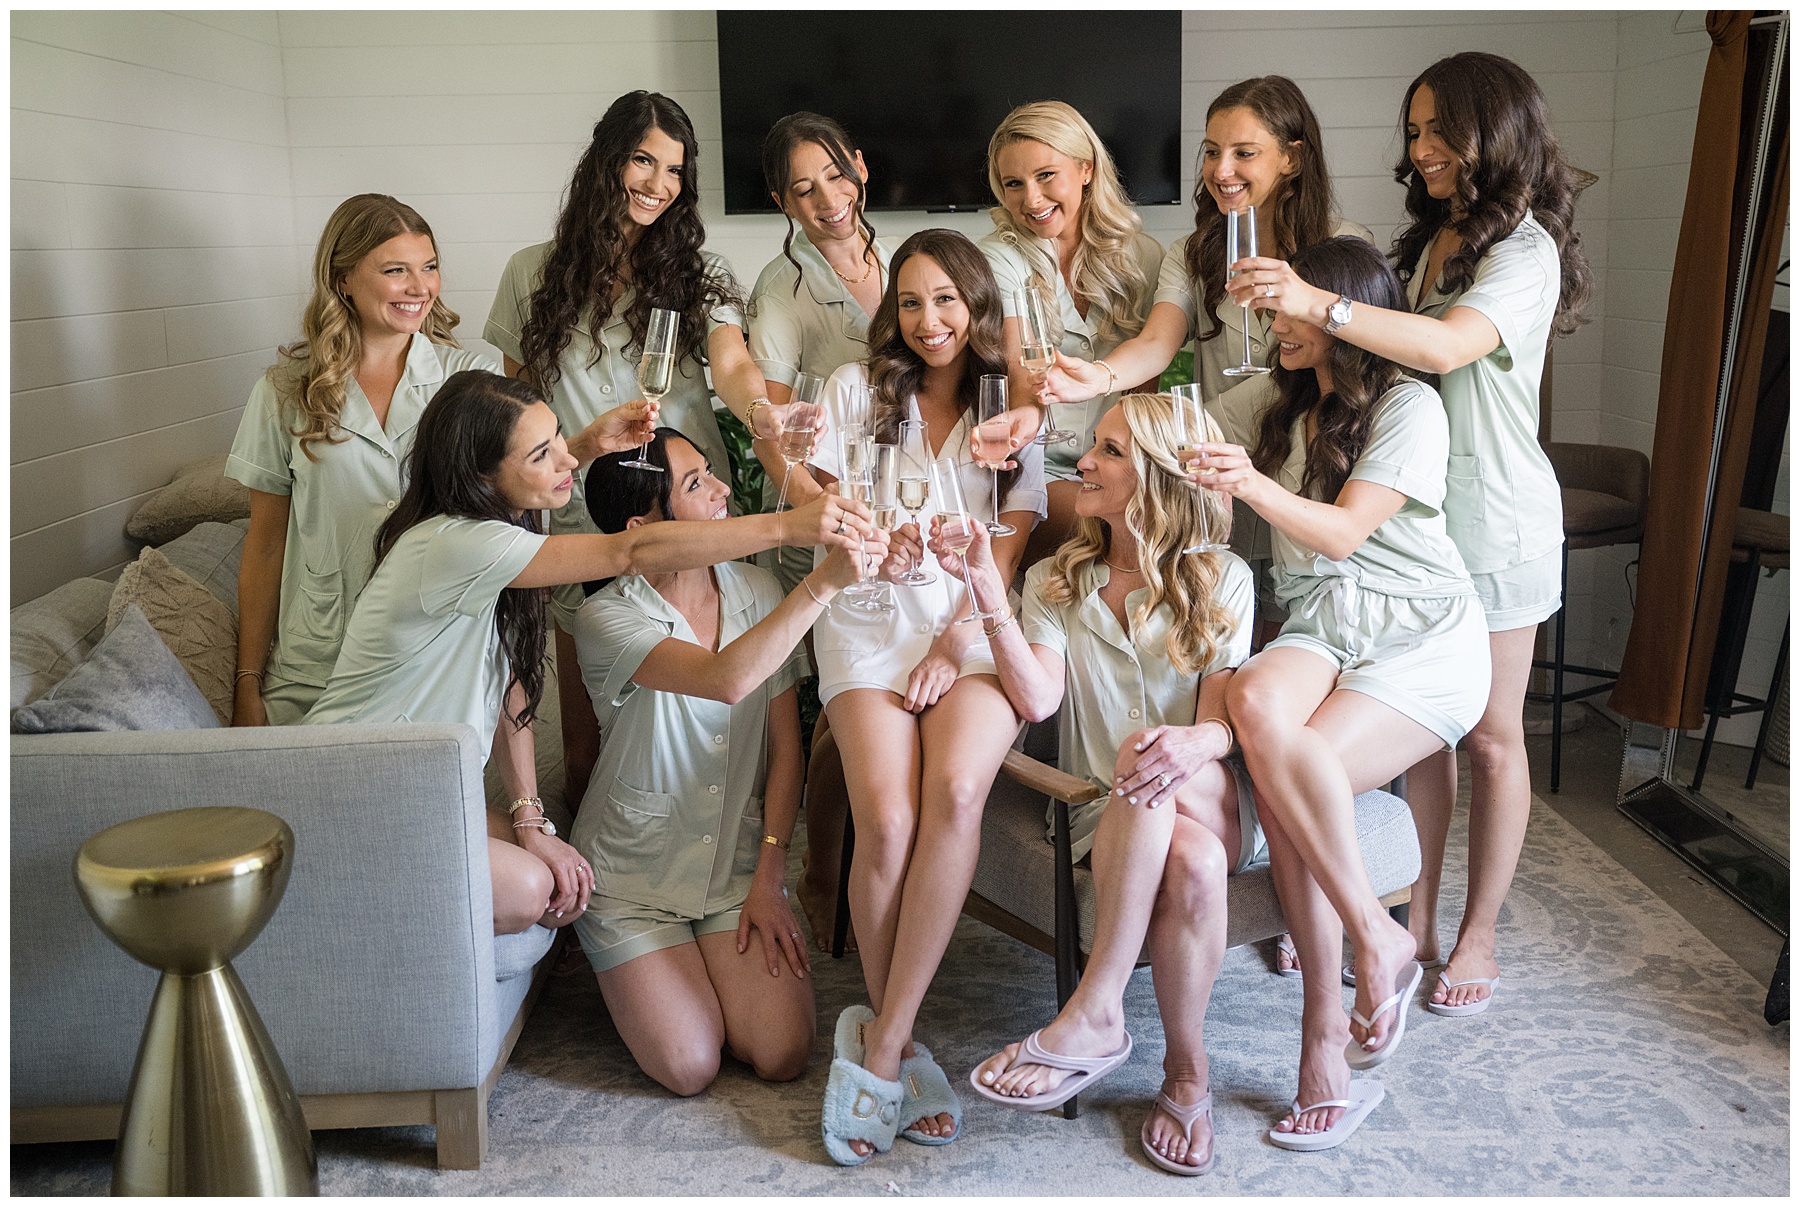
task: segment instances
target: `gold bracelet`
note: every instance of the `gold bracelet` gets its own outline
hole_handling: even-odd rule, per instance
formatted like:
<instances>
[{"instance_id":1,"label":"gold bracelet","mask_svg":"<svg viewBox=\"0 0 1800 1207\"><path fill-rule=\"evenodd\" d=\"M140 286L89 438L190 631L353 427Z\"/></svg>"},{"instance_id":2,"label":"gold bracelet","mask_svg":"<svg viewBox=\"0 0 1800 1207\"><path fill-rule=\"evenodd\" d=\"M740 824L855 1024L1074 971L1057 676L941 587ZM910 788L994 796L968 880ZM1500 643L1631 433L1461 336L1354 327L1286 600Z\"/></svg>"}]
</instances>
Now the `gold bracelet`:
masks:
<instances>
[{"instance_id":1,"label":"gold bracelet","mask_svg":"<svg viewBox=\"0 0 1800 1207\"><path fill-rule=\"evenodd\" d=\"M1228 737L1228 752L1237 747L1237 741L1234 730L1229 721L1221 717L1209 717L1204 720L1221 725L1226 730Z\"/></svg>"},{"instance_id":2,"label":"gold bracelet","mask_svg":"<svg viewBox=\"0 0 1800 1207\"><path fill-rule=\"evenodd\" d=\"M254 676L260 682L264 679L264 674L261 670L241 669L236 672L234 683L239 680L247 676Z\"/></svg>"},{"instance_id":3,"label":"gold bracelet","mask_svg":"<svg viewBox=\"0 0 1800 1207\"><path fill-rule=\"evenodd\" d=\"M984 634L990 641L1009 626L1016 623L1016 614L1009 612L1005 619L993 628L988 630L984 625Z\"/></svg>"},{"instance_id":4,"label":"gold bracelet","mask_svg":"<svg viewBox=\"0 0 1800 1207\"><path fill-rule=\"evenodd\" d=\"M528 805L536 805L542 814L542 798L532 796L517 798L509 805L509 815L516 815L518 810Z\"/></svg>"},{"instance_id":5,"label":"gold bracelet","mask_svg":"<svg viewBox=\"0 0 1800 1207\"><path fill-rule=\"evenodd\" d=\"M773 406L769 399L760 396L752 399L747 407L744 417L744 421L746 428L755 439L754 417L758 406Z\"/></svg>"},{"instance_id":6,"label":"gold bracelet","mask_svg":"<svg viewBox=\"0 0 1800 1207\"><path fill-rule=\"evenodd\" d=\"M790 851L790 841L781 839L773 834L765 833L762 839L763 844L774 846L785 852Z\"/></svg>"},{"instance_id":7,"label":"gold bracelet","mask_svg":"<svg viewBox=\"0 0 1800 1207\"><path fill-rule=\"evenodd\" d=\"M1109 375L1109 384L1106 391L1107 395L1115 392L1118 378L1116 372L1104 358L1097 360L1093 363L1100 367L1105 368Z\"/></svg>"}]
</instances>

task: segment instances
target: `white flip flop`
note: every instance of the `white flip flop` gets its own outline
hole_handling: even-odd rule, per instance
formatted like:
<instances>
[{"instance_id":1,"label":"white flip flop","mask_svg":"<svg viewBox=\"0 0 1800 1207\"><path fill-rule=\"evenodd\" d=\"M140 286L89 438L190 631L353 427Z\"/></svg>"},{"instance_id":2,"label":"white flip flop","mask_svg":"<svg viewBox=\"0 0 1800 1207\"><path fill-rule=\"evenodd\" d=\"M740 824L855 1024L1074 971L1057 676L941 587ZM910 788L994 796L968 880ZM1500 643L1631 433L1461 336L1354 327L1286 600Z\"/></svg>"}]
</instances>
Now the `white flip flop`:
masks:
<instances>
[{"instance_id":1,"label":"white flip flop","mask_svg":"<svg viewBox=\"0 0 1800 1207\"><path fill-rule=\"evenodd\" d=\"M1297 951L1288 935L1283 935L1277 939L1276 948L1279 953L1285 954L1292 963L1292 967L1284 969L1280 967L1278 962L1274 970L1277 975L1285 978L1296 979L1303 979L1303 971L1300 967Z\"/></svg>"},{"instance_id":2,"label":"white flip flop","mask_svg":"<svg viewBox=\"0 0 1800 1207\"><path fill-rule=\"evenodd\" d=\"M1471 978L1457 982L1449 982L1440 971L1438 981L1446 991L1469 985L1484 985L1488 987L1488 996L1462 1005L1452 1005L1427 1001L1424 1005L1429 1012L1446 1017L1466 1017L1486 1012L1493 999L1494 993L1501 978Z\"/></svg>"},{"instance_id":3,"label":"white flip flop","mask_svg":"<svg viewBox=\"0 0 1800 1207\"><path fill-rule=\"evenodd\" d=\"M1352 1069L1365 1070L1382 1064L1397 1050L1404 1035L1407 1015L1406 1002L1422 981L1423 969L1417 960L1408 961L1410 976L1404 969L1395 983L1398 989L1378 1006L1372 1016L1366 1017L1352 1007L1351 1017L1367 1030L1384 1014L1391 1009L1397 1011L1394 1027L1381 1047L1371 1050L1365 1048L1353 1039L1347 1045L1345 1059Z\"/></svg>"},{"instance_id":4,"label":"white flip flop","mask_svg":"<svg viewBox=\"0 0 1800 1207\"><path fill-rule=\"evenodd\" d=\"M1326 1150L1341 1145L1356 1131L1373 1108L1383 1100L1386 1091L1381 1081L1372 1079L1351 1080L1346 1099L1326 1101L1302 1108L1296 1097L1289 1112L1294 1119L1309 1111L1335 1107L1344 1107L1344 1112L1332 1127L1323 1132L1303 1133L1283 1132L1272 1128L1268 1133L1269 1140L1277 1146L1288 1150L1306 1152Z\"/></svg>"}]
</instances>

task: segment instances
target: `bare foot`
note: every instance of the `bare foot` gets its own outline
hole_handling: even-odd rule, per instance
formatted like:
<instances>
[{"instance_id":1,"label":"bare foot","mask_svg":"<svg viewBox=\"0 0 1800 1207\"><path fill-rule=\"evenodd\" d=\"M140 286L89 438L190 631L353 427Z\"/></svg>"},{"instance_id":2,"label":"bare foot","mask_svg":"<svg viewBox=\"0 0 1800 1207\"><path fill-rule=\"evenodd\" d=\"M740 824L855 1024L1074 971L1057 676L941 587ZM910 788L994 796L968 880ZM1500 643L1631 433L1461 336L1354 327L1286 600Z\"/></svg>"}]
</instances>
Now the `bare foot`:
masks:
<instances>
[{"instance_id":1,"label":"bare foot","mask_svg":"<svg viewBox=\"0 0 1800 1207\"><path fill-rule=\"evenodd\" d=\"M1108 1017L1095 1019L1074 1008L1072 1003L1039 1033L1039 1043L1045 1050L1062 1055L1094 1058L1107 1056L1117 1051L1124 1042L1122 1011L1115 1009ZM1030 1097L1054 1091L1072 1072L1026 1062L1020 1064L1023 1042L1007 1045L1001 1052L976 1067L981 1083L999 1094L1010 1097Z\"/></svg>"},{"instance_id":2,"label":"bare foot","mask_svg":"<svg viewBox=\"0 0 1800 1207\"><path fill-rule=\"evenodd\" d=\"M1341 1014L1317 1035L1302 1033L1302 1052L1296 1098L1300 1107L1345 1099L1351 1081L1350 1070L1343 1055L1349 1033ZM1306 1135L1327 1131L1343 1116L1344 1108L1331 1107L1315 1110L1306 1110L1296 1116L1292 1108L1276 1126L1276 1131Z\"/></svg>"},{"instance_id":3,"label":"bare foot","mask_svg":"<svg viewBox=\"0 0 1800 1207\"><path fill-rule=\"evenodd\" d=\"M1355 955L1356 990L1355 1009L1365 1018L1371 1018L1372 1025L1367 1028L1351 1020L1351 1039L1369 1052L1382 1048L1394 1027L1399 1012L1408 1005L1403 1001L1394 1009L1374 1018L1374 1011L1401 986L1395 984L1402 971L1415 957L1415 943L1410 931L1384 916L1372 943L1358 946Z\"/></svg>"},{"instance_id":4,"label":"bare foot","mask_svg":"<svg viewBox=\"0 0 1800 1207\"><path fill-rule=\"evenodd\" d=\"M1477 978L1490 979L1499 977L1500 969L1490 945L1485 947L1472 938L1462 938L1452 952L1449 961L1442 971L1442 980L1435 981L1430 1000L1435 1004L1457 1006L1473 1004L1491 996L1492 986L1485 984L1456 984ZM1446 989L1446 983L1455 984L1454 988Z\"/></svg>"},{"instance_id":5,"label":"bare foot","mask_svg":"<svg viewBox=\"0 0 1800 1207\"><path fill-rule=\"evenodd\" d=\"M1195 1119L1191 1138L1178 1121L1170 1117L1158 1099L1152 1109L1148 1131L1149 1143L1161 1156L1172 1162L1197 1167L1205 1165L1211 1158L1214 1147L1214 1138L1209 1115L1201 1115ZM1199 1102L1207 1093L1205 1078L1170 1077L1163 1082L1162 1090L1172 1102L1185 1106Z\"/></svg>"}]
</instances>

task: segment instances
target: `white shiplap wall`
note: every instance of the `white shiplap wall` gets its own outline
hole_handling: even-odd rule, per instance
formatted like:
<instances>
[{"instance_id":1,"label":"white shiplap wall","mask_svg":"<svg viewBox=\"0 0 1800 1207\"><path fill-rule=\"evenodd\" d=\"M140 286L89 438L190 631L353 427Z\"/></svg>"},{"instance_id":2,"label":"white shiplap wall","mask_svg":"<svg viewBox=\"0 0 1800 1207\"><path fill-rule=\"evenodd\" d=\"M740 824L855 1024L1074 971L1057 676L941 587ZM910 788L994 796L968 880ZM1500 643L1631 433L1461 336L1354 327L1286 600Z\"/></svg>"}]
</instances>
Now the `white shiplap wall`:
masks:
<instances>
[{"instance_id":1,"label":"white shiplap wall","mask_svg":"<svg viewBox=\"0 0 1800 1207\"><path fill-rule=\"evenodd\" d=\"M113 569L136 554L122 532L126 517L181 464L227 446L249 386L296 324L298 289L278 27L273 13L15 12L12 18L12 599L20 603L73 577Z\"/></svg>"},{"instance_id":2,"label":"white shiplap wall","mask_svg":"<svg viewBox=\"0 0 1800 1207\"><path fill-rule=\"evenodd\" d=\"M132 554L118 530L138 499L188 458L225 448L249 384L279 341L293 338L306 261L329 210L353 191L394 192L432 221L444 255L446 300L463 315L463 342L476 345L500 270L513 251L548 237L566 179L600 113L618 93L641 86L675 96L696 123L708 240L748 284L778 251L784 225L778 217L723 215L715 23L711 11L649 12L19 13L14 20L14 601L75 575L113 566ZM1589 325L1556 346L1555 438L1648 444L1663 314L1705 36L1671 34L1672 12L1185 12L1183 106L1184 192L1189 190L1207 102L1232 80L1277 71L1297 79L1320 114L1343 215L1370 226L1384 246L1403 215L1391 168L1401 149L1394 125L1405 84L1432 59L1466 48L1513 57L1543 84L1567 156L1601 178L1580 202L1579 225L1600 284ZM1571 571L1572 632L1581 656L1590 635L1625 632L1620 569L1590 554ZM989 228L985 215L879 214L885 236L943 224L976 235ZM1145 210L1146 228L1167 244L1192 226L1186 205Z\"/></svg>"}]
</instances>

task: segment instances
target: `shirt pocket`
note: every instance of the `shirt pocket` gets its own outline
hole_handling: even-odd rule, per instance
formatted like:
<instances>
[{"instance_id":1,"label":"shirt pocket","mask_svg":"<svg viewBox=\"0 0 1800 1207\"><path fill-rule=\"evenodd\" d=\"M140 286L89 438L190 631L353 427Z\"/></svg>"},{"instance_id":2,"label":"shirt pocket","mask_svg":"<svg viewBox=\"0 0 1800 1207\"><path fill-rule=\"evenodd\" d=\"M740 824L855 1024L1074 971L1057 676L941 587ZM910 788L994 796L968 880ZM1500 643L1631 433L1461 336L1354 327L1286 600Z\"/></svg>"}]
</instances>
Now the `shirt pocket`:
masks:
<instances>
[{"instance_id":1,"label":"shirt pocket","mask_svg":"<svg viewBox=\"0 0 1800 1207\"><path fill-rule=\"evenodd\" d=\"M1482 459L1478 456L1451 454L1448 459L1446 483L1445 517L1448 528L1466 530L1479 527L1485 522L1485 494Z\"/></svg>"},{"instance_id":2,"label":"shirt pocket","mask_svg":"<svg viewBox=\"0 0 1800 1207\"><path fill-rule=\"evenodd\" d=\"M310 671L318 676L321 684L330 673L340 651L346 621L342 573L338 569L320 573L304 567L299 579L289 614L282 617L281 632L282 660L289 673L303 675Z\"/></svg>"},{"instance_id":3,"label":"shirt pocket","mask_svg":"<svg viewBox=\"0 0 1800 1207\"><path fill-rule=\"evenodd\" d=\"M642 888L656 878L656 865L662 861L672 833L675 798L671 795L639 789L615 778L598 804L594 838L590 848L600 874L607 876L606 895L639 901Z\"/></svg>"},{"instance_id":4,"label":"shirt pocket","mask_svg":"<svg viewBox=\"0 0 1800 1207\"><path fill-rule=\"evenodd\" d=\"M764 824L764 800L760 797L747 798L738 827L733 869L734 875L753 875L760 861L763 846Z\"/></svg>"}]
</instances>

